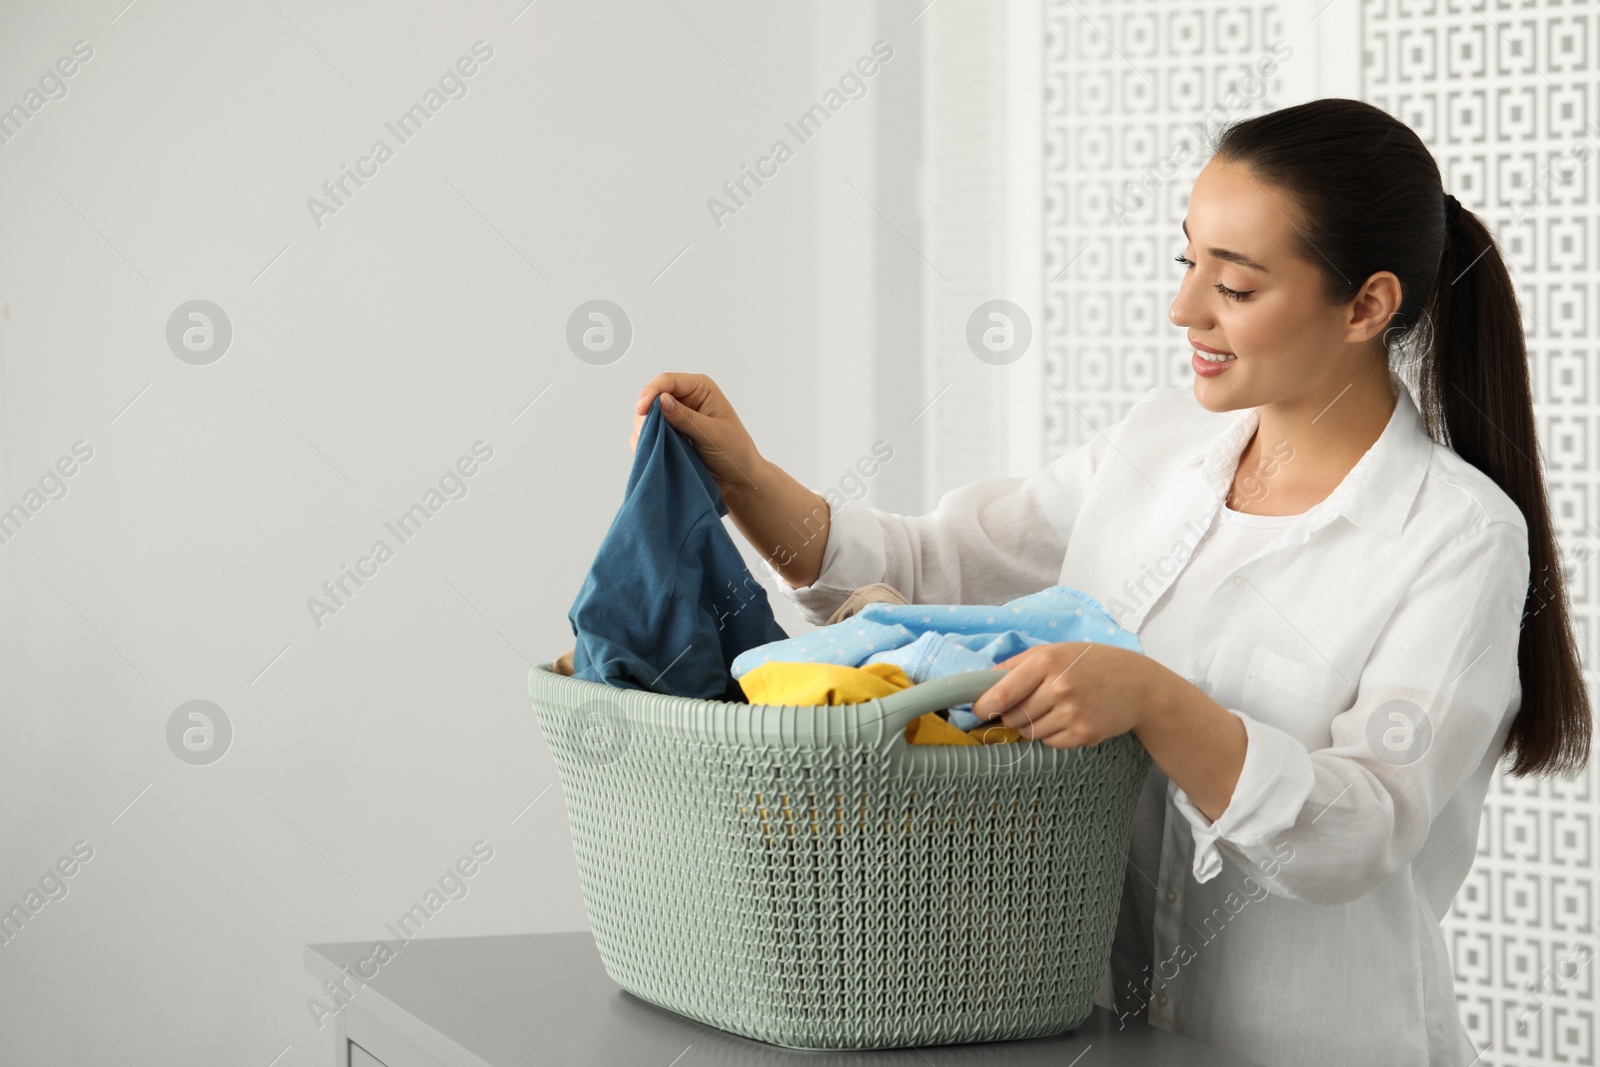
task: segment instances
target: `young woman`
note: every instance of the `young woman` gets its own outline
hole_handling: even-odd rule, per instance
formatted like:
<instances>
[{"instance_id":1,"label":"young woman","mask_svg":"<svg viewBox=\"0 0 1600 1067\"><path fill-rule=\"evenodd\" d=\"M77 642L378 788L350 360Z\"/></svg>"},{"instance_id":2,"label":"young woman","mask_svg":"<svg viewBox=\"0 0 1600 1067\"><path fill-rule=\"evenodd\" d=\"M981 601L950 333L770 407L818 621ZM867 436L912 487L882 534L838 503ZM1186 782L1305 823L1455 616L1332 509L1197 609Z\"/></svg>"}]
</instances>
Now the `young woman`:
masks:
<instances>
[{"instance_id":1,"label":"young woman","mask_svg":"<svg viewBox=\"0 0 1600 1067\"><path fill-rule=\"evenodd\" d=\"M1092 744L1132 729L1154 759L1134 820L1116 937L1098 1003L1263 1063L1471 1064L1480 1057L1459 1018L1441 921L1473 863L1489 776L1503 757L1514 776L1577 771L1589 760L1591 722L1540 465L1525 346L1512 284L1490 231L1443 190L1438 166L1413 130L1358 100L1323 99L1241 121L1224 130L1194 185L1182 227L1184 275L1169 314L1194 349L1192 387L1151 389L1122 420L1033 476L988 479L946 493L932 513L915 517L828 503L762 457L717 385L703 375L662 373L641 391L634 432L657 392L669 422L692 440L720 485L734 521L808 619L820 623L857 586L886 581L916 603L999 603L1055 583L1090 593L1140 638L1144 653L1086 642L1040 645L999 665L1008 671L973 707L1057 748Z\"/></svg>"}]
</instances>

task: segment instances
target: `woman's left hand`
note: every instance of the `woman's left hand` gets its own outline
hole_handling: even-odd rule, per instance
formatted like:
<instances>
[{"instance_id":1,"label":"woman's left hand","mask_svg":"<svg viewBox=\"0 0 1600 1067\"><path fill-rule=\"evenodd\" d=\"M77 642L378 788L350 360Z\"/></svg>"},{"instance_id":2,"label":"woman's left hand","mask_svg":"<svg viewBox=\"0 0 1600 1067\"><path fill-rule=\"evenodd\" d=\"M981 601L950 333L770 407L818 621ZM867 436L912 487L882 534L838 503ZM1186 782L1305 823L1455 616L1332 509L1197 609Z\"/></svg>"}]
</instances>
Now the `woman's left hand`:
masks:
<instances>
[{"instance_id":1,"label":"woman's left hand","mask_svg":"<svg viewBox=\"0 0 1600 1067\"><path fill-rule=\"evenodd\" d=\"M1062 642L1035 646L996 665L1009 673L973 702L973 712L985 721L995 718L1027 737L1061 749L1092 745L1137 728L1161 707L1165 690L1178 676L1144 653L1098 642Z\"/></svg>"}]
</instances>

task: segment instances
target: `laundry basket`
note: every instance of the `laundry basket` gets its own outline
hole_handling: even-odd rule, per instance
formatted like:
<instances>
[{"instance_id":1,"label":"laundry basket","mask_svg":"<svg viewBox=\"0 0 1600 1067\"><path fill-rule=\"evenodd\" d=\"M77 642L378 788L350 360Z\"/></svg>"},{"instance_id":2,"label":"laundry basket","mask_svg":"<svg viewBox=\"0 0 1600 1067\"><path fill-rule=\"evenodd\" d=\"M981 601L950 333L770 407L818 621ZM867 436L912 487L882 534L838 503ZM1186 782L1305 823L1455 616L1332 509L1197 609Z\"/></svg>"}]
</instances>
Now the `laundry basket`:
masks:
<instances>
[{"instance_id":1,"label":"laundry basket","mask_svg":"<svg viewBox=\"0 0 1600 1067\"><path fill-rule=\"evenodd\" d=\"M846 1050L1007 1040L1061 1034L1086 1020L1110 953L1134 806L1151 758L1130 732L1088 747L1059 749L1035 741L969 746L913 746L904 741L903 728L920 714L972 701L1007 672L991 669L945 676L863 704L813 707L757 706L624 689L556 673L544 662L529 672L529 693L565 792L584 904L605 970L620 987L645 1000L723 1030L788 1048Z\"/></svg>"}]
</instances>

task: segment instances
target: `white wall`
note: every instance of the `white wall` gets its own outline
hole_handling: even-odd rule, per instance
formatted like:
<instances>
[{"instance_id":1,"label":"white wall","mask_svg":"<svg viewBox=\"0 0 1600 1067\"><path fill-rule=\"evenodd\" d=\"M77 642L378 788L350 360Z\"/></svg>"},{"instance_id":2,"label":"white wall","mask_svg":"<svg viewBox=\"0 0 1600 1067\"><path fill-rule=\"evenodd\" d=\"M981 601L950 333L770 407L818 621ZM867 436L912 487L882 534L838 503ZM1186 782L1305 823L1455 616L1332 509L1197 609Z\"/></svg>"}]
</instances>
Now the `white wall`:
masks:
<instances>
[{"instance_id":1,"label":"white wall","mask_svg":"<svg viewBox=\"0 0 1600 1067\"><path fill-rule=\"evenodd\" d=\"M94 854L0 951L0 1061L84 1064L327 1063L331 1046L305 1004L318 990L300 966L305 942L373 939L480 838L495 855L426 929L429 936L586 929L559 783L524 693L528 667L572 645L566 612L623 493L635 393L663 369L708 372L725 388L766 454L820 490L886 431L884 383L915 382L917 305L917 264L882 218L915 221L915 137L872 135L917 126L917 5L760 7L704 0L647 3L310 4L142 0L69 8L39 1L0 8L0 108L16 103L80 39L94 54L0 148L0 417L0 508L14 505L80 439L94 453L0 550L1 906L11 907L79 840ZM705 202L889 31L898 55L720 229ZM306 604L479 439L494 451L455 499L318 628ZM608 367L580 362L563 342L569 312L596 296L620 303L637 331L630 351ZM219 304L234 327L227 354L205 367L176 359L164 336L172 310L195 297ZM194 698L219 704L235 733L221 761L192 767L168 749L168 717ZM481 39L494 53L406 145L384 128ZM318 228L305 202L382 136L395 154ZM906 510L923 503L916 434L897 428L896 456L865 499ZM858 381L864 393L841 410L836 391ZM781 603L778 619L793 633L804 625Z\"/></svg>"}]
</instances>

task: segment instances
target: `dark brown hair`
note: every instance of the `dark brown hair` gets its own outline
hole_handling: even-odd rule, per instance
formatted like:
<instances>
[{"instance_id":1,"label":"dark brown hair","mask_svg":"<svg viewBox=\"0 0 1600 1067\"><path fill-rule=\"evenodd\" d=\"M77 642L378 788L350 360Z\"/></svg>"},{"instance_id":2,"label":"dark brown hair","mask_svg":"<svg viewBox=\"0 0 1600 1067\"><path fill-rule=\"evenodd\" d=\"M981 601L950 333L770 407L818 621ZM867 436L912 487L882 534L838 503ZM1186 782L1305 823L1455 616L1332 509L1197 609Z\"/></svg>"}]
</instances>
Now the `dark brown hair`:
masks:
<instances>
[{"instance_id":1,"label":"dark brown hair","mask_svg":"<svg viewBox=\"0 0 1600 1067\"><path fill-rule=\"evenodd\" d=\"M1567 595L1539 458L1527 355L1516 295L1497 244L1482 221L1463 206L1454 225L1447 226L1445 193L1436 161L1414 130L1376 106L1352 99L1327 97L1237 121L1219 132L1214 155L1285 192L1296 208L1298 253L1320 268L1329 302L1348 303L1375 272L1390 271L1399 279L1403 300L1384 336L1387 361L1415 358L1417 405L1428 434L1485 473L1519 506L1528 528L1531 579L1520 630L1518 656L1523 699L1500 756L1513 759L1510 775L1576 773L1588 762L1593 718L1569 617ZM1542 587L1546 596L1535 603L1533 588Z\"/></svg>"}]
</instances>

